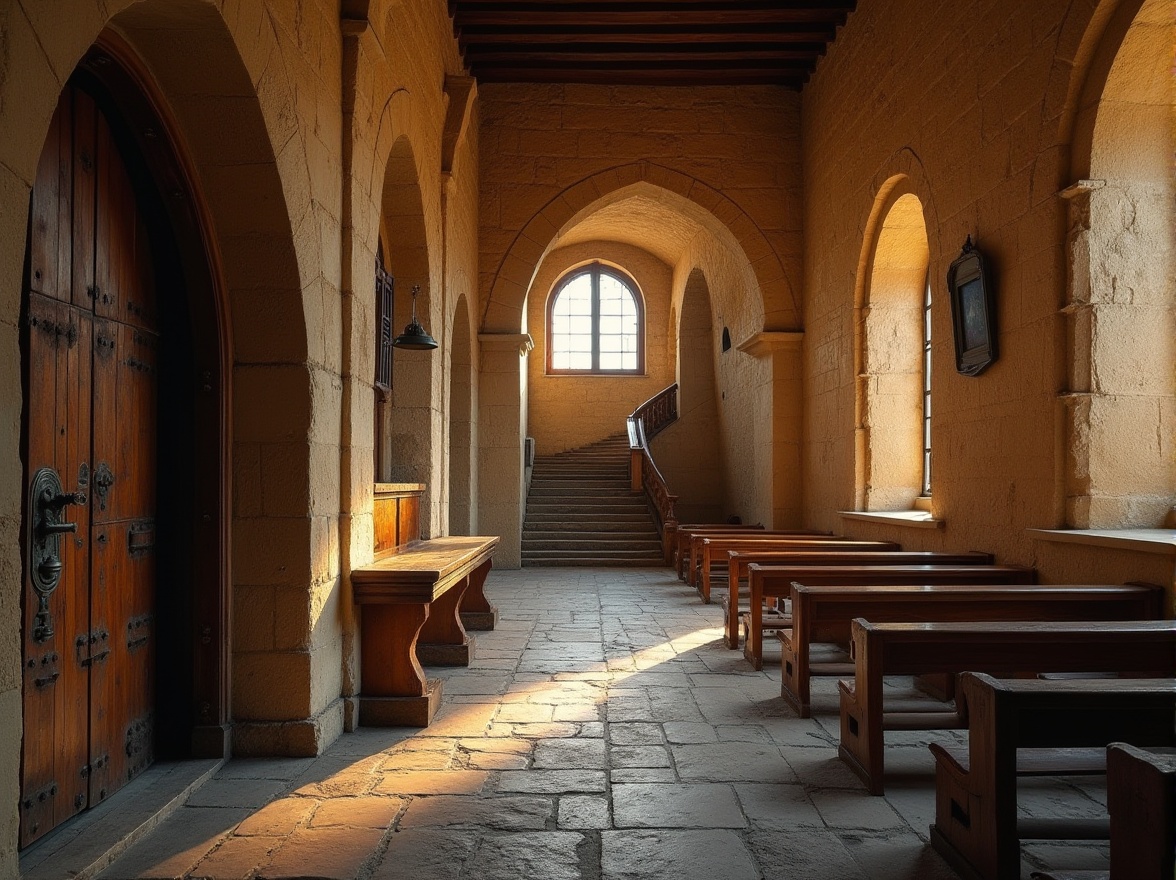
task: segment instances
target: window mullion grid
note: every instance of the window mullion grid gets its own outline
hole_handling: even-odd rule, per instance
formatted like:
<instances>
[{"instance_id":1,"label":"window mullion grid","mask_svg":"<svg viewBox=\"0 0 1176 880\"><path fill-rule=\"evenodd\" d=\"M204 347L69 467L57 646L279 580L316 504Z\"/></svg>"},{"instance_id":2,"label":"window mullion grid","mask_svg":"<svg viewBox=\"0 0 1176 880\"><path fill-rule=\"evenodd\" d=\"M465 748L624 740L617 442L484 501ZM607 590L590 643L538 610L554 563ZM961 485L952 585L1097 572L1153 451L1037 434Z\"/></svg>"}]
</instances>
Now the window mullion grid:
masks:
<instances>
[{"instance_id":1,"label":"window mullion grid","mask_svg":"<svg viewBox=\"0 0 1176 880\"><path fill-rule=\"evenodd\" d=\"M592 328L592 371L600 371L600 326L601 316L600 293L600 273L598 267L593 267L591 274L591 306Z\"/></svg>"}]
</instances>

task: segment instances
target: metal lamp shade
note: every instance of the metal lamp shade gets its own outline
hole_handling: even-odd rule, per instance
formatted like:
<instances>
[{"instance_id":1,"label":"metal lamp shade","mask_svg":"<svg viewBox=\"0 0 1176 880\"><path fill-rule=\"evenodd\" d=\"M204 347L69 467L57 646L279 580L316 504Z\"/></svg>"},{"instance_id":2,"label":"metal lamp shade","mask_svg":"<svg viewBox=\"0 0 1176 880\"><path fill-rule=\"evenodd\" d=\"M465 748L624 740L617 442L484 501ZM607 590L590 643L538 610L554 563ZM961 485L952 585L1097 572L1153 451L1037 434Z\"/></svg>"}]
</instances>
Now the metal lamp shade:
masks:
<instances>
[{"instance_id":1,"label":"metal lamp shade","mask_svg":"<svg viewBox=\"0 0 1176 880\"><path fill-rule=\"evenodd\" d=\"M438 347L437 341L429 335L423 326L416 319L416 302L420 289L420 285L414 285L412 289L412 317L410 322L405 328L402 334L396 337L393 342L393 347L409 350L432 350Z\"/></svg>"},{"instance_id":2,"label":"metal lamp shade","mask_svg":"<svg viewBox=\"0 0 1176 880\"><path fill-rule=\"evenodd\" d=\"M405 328L402 334L396 337L393 343L393 347L409 350L432 350L438 347L437 341L429 335L423 326L414 319Z\"/></svg>"}]
</instances>

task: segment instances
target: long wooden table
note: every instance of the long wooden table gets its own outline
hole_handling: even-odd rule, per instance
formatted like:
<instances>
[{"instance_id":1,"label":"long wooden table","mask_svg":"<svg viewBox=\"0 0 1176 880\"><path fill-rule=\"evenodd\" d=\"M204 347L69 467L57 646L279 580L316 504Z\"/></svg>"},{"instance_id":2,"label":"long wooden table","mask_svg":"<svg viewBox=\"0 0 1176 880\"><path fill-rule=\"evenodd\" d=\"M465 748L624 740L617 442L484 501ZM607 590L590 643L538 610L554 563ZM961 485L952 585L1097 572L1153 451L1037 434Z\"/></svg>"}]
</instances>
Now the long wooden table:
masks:
<instances>
[{"instance_id":1,"label":"long wooden table","mask_svg":"<svg viewBox=\"0 0 1176 880\"><path fill-rule=\"evenodd\" d=\"M1020 839L1109 839L1108 822L1019 817L1017 802L1017 775L1028 772L1054 776L1073 768L1089 773L1096 769L1080 751L1088 747L1096 757L1112 742L1125 742L1142 747L1171 747L1176 745L1176 679L1042 681L1033 679L999 680L985 674L968 672L960 676L959 701L968 721L969 741L966 749L930 744L936 763L936 810L931 832L932 846L964 877L974 880L1020 880Z\"/></svg>"},{"instance_id":2,"label":"long wooden table","mask_svg":"<svg viewBox=\"0 0 1176 880\"><path fill-rule=\"evenodd\" d=\"M895 546L857 549L858 542L847 542L839 545L830 545L817 550L803 548L757 552L743 551L742 561L745 567L755 564L762 566L850 566L875 565L896 566L923 565L993 565L992 554L976 552L953 553L937 551L903 551ZM731 579L728 585L724 639L729 648L736 649L739 645L738 581Z\"/></svg>"},{"instance_id":3,"label":"long wooden table","mask_svg":"<svg viewBox=\"0 0 1176 880\"><path fill-rule=\"evenodd\" d=\"M854 666L847 662L814 663L811 659L811 644L824 642L849 645L852 619L860 617L873 622L949 622L995 620L1047 621L1054 620L1143 620L1159 618L1163 590L1152 584L1105 585L989 584L879 585L793 585L792 590L792 627L777 634L781 642L782 696L801 717L810 716L810 675L854 675Z\"/></svg>"},{"instance_id":4,"label":"long wooden table","mask_svg":"<svg viewBox=\"0 0 1176 880\"><path fill-rule=\"evenodd\" d=\"M940 712L886 712L883 703L883 679L889 675L926 675L983 672L996 676L1011 676L1021 673L1115 673L1125 676L1176 676L1176 621L1001 621L878 623L858 618L852 622L850 649L855 669L853 681L840 681L840 756L861 778L872 795L884 794L884 731L946 729L962 727L961 715L946 705Z\"/></svg>"},{"instance_id":5,"label":"long wooden table","mask_svg":"<svg viewBox=\"0 0 1176 880\"><path fill-rule=\"evenodd\" d=\"M1034 570L1017 566L995 565L933 565L929 564L883 565L767 566L754 563L748 566L750 624L744 648L745 656L757 670L762 668L763 642L762 618L764 601L768 598L791 598L793 582L816 585L873 585L982 584L1033 583L1035 576Z\"/></svg>"},{"instance_id":6,"label":"long wooden table","mask_svg":"<svg viewBox=\"0 0 1176 880\"><path fill-rule=\"evenodd\" d=\"M360 724L376 726L427 726L438 708L443 690L440 680L427 681L420 663L440 665L468 665L472 643L460 617L463 600L469 593L485 602L483 587L499 537L450 537L413 542L370 564L351 571L354 602L362 607L361 642L362 691L359 702Z\"/></svg>"}]
</instances>

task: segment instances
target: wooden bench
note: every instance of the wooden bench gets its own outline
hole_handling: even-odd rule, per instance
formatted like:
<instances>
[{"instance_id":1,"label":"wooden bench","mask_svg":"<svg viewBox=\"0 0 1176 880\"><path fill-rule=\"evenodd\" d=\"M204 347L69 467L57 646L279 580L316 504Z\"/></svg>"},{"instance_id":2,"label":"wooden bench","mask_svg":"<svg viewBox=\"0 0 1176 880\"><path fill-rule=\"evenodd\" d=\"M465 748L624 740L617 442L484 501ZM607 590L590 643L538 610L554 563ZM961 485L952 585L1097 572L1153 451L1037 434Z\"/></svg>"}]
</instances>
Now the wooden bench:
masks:
<instances>
[{"instance_id":1,"label":"wooden bench","mask_svg":"<svg viewBox=\"0 0 1176 880\"><path fill-rule=\"evenodd\" d=\"M369 565L353 569L351 577L355 604L362 606L361 643L362 691L359 702L359 724L375 726L427 726L438 708L442 691L441 681L426 681L421 663L437 665L468 665L472 643L461 618L463 600L469 592L484 599L483 587L499 537L453 537L411 542Z\"/></svg>"},{"instance_id":2,"label":"wooden bench","mask_svg":"<svg viewBox=\"0 0 1176 880\"><path fill-rule=\"evenodd\" d=\"M1042 681L1033 679L999 680L979 672L960 676L959 702L968 724L969 742L966 749L930 744L936 763L936 808L931 833L931 844L961 875L972 880L1020 880L1020 839L1108 839L1110 825L1104 820L1074 820L1018 817L1017 774L1057 775L1062 772L1101 772L1086 756L1098 756L1112 742L1122 741L1143 747L1176 745L1176 679Z\"/></svg>"},{"instance_id":3,"label":"wooden bench","mask_svg":"<svg viewBox=\"0 0 1176 880\"><path fill-rule=\"evenodd\" d=\"M839 681L841 730L839 755L863 781L871 795L884 794L884 730L953 729L963 725L958 713L946 705L939 712L886 712L883 703L884 676L957 674L967 670L999 676L1046 672L1113 673L1128 676L1176 676L1176 621L1021 622L1005 621L897 623L879 623L858 619L853 620L850 645L855 671L853 681Z\"/></svg>"},{"instance_id":4,"label":"wooden bench","mask_svg":"<svg viewBox=\"0 0 1176 880\"><path fill-rule=\"evenodd\" d=\"M1123 743L1112 743L1107 749L1107 803L1109 812L1110 854L1110 870L1041 871L1032 873L1033 880L1171 880L1176 873L1176 750L1167 749L1155 751L1142 749Z\"/></svg>"},{"instance_id":5,"label":"wooden bench","mask_svg":"<svg viewBox=\"0 0 1176 880\"><path fill-rule=\"evenodd\" d=\"M735 537L741 533L735 532L726 532L719 534L707 531L696 531L690 535L687 545L683 579L691 586L697 588L699 583L702 548L702 541L709 537ZM758 539L806 539L843 540L842 538L826 533L801 530L757 530L743 534L753 535Z\"/></svg>"},{"instance_id":6,"label":"wooden bench","mask_svg":"<svg viewBox=\"0 0 1176 880\"><path fill-rule=\"evenodd\" d=\"M762 668L763 637L762 626L763 604L766 599L787 599L791 597L793 582L821 585L843 585L856 586L869 585L988 584L1030 583L1036 578L1033 570L1015 566L981 565L936 565L930 564L880 565L770 566L754 563L749 565L749 625L744 650L745 656L757 670ZM844 627L845 637L841 643L848 644L848 619Z\"/></svg>"},{"instance_id":7,"label":"wooden bench","mask_svg":"<svg viewBox=\"0 0 1176 880\"><path fill-rule=\"evenodd\" d=\"M949 565L990 565L994 562L991 554L974 552L954 553L935 551L904 551L884 541L882 549L866 547L859 549L856 545L863 542L847 542L841 545L829 545L818 552L802 548L795 550L776 550L759 552L739 551L740 557L737 567L745 571L752 564L763 566L802 565L806 566L887 565L885 566L924 564ZM738 608L739 581L729 580L727 595L724 602L726 617L724 638L728 648L738 649L740 612ZM761 616L761 629L774 628L766 618ZM750 608L744 614L750 619Z\"/></svg>"},{"instance_id":8,"label":"wooden bench","mask_svg":"<svg viewBox=\"0 0 1176 880\"><path fill-rule=\"evenodd\" d=\"M737 536L701 536L700 541L699 563L693 584L699 591L705 603L710 604L714 578L720 570L726 571L728 580L731 580L729 567L730 553L741 551L745 552L758 551L759 553L826 550L838 552L844 551L881 552L900 549L899 545L888 542L858 540L840 536L781 536L741 535Z\"/></svg>"},{"instance_id":9,"label":"wooden bench","mask_svg":"<svg viewBox=\"0 0 1176 880\"><path fill-rule=\"evenodd\" d=\"M811 660L812 643L849 644L852 619L859 617L875 622L937 622L997 620L1142 620L1159 618L1163 591L1153 585L1043 585L992 583L988 584L882 585L794 585L791 592L792 627L777 634L781 642L781 690L783 698L802 717L810 717L811 675L854 675L855 668L848 660L816 663Z\"/></svg>"},{"instance_id":10,"label":"wooden bench","mask_svg":"<svg viewBox=\"0 0 1176 880\"><path fill-rule=\"evenodd\" d=\"M763 531L765 527L761 524L752 525L734 524L717 524L694 523L677 525L674 529L674 533L670 539L672 550L672 564L679 579L685 579L685 563L688 555L690 539L694 533L701 531L708 531L714 533L732 532Z\"/></svg>"}]
</instances>

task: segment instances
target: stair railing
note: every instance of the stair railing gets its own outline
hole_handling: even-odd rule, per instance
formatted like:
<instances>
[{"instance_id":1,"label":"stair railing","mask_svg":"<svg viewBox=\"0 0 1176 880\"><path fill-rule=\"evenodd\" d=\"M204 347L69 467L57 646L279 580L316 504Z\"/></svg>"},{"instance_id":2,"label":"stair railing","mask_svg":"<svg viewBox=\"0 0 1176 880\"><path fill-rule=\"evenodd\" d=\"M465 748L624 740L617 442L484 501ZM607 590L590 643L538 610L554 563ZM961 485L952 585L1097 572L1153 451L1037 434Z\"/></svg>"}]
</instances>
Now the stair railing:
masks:
<instances>
[{"instance_id":1,"label":"stair railing","mask_svg":"<svg viewBox=\"0 0 1176 880\"><path fill-rule=\"evenodd\" d=\"M677 496L670 493L663 477L653 461L649 445L654 436L678 418L677 386L676 382L640 405L626 421L630 451L631 492L644 491L656 515L665 559L669 563L672 557L672 544L678 523L675 511Z\"/></svg>"}]
</instances>

